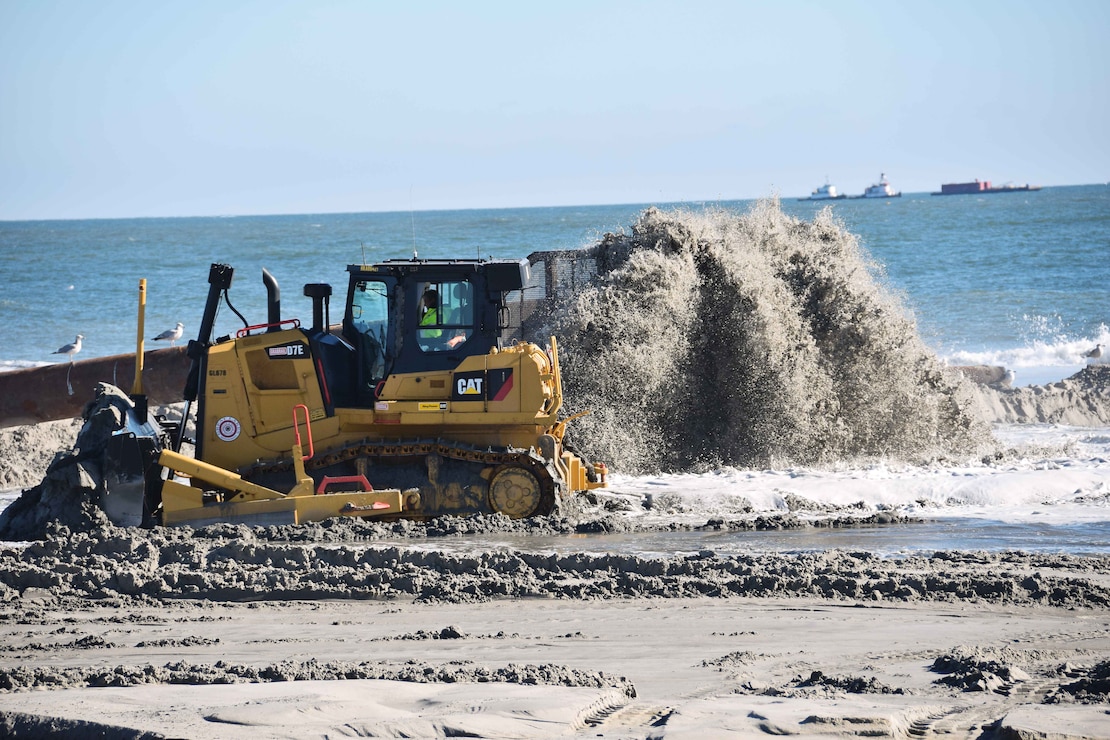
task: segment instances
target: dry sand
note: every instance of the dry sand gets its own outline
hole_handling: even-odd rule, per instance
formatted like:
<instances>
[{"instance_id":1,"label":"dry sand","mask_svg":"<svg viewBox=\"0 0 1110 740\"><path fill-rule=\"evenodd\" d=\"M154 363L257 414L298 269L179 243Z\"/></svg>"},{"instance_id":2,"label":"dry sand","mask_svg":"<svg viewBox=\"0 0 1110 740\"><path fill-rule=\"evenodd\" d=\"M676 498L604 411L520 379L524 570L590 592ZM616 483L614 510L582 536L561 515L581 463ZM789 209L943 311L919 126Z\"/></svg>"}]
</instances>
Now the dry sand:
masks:
<instances>
[{"instance_id":1,"label":"dry sand","mask_svg":"<svg viewBox=\"0 0 1110 740\"><path fill-rule=\"evenodd\" d=\"M757 737L786 734L820 737L1110 738L1110 558L951 551L901 560L851 552L660 557L532 554L505 550L452 554L435 546L436 538L488 531L567 536L628 526L604 495L576 516L521 523L496 517L387 525L344 522L255 530L233 526L155 531L51 525L32 542L0 542L0 735L16 737L555 737L654 738ZM0 434L5 481L29 486L77 431L66 421ZM712 528L800 526L796 519L755 516L705 524ZM1061 394L1025 392L1047 414ZM396 546L397 538L410 539L419 549ZM830 523L853 513L830 512Z\"/></svg>"},{"instance_id":2,"label":"dry sand","mask_svg":"<svg viewBox=\"0 0 1110 740\"><path fill-rule=\"evenodd\" d=\"M467 555L374 544L374 537L408 535L426 548L451 528L347 523L267 530L224 526L197 530L54 529L42 540L1 549L0 728L10 736L217 737L733 737L794 734L821 736L1110 737L1110 558L952 552L897 560L844 552L798 555L643 557L479 552ZM519 526L495 517L468 522L472 530ZM597 525L589 525L538 521L536 532Z\"/></svg>"},{"instance_id":3,"label":"dry sand","mask_svg":"<svg viewBox=\"0 0 1110 740\"><path fill-rule=\"evenodd\" d=\"M28 674L40 677L0 695L3 729L41 732L46 726L87 738L91 723L117 728L103 736L132 738L142 732L193 738L380 736L384 737L761 737L769 734L969 737L992 736L1107 737L1106 658L1110 653L1110 619L1105 611L1002 604L872 603L803 598L712 598L576 600L522 599L463 604L330 600L235 603L194 601L142 606L60 604L35 593L6 609L3 683ZM1074 687L1102 660L1100 704L1077 704Z\"/></svg>"}]
</instances>

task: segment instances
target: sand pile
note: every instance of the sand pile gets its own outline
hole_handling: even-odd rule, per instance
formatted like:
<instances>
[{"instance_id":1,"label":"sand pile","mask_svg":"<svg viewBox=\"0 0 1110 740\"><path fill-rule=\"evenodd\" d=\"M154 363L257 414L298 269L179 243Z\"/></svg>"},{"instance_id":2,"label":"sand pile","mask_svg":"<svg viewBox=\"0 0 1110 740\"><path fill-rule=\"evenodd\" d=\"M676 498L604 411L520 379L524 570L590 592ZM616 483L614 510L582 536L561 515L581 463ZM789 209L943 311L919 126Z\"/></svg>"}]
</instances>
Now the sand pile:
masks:
<instances>
[{"instance_id":1,"label":"sand pile","mask_svg":"<svg viewBox=\"0 0 1110 740\"><path fill-rule=\"evenodd\" d=\"M1028 652L1002 647L957 646L956 648L937 657L930 668L941 675L935 683L958 688L964 691L997 692L1020 682L1028 682L1032 679L1023 666L1030 658ZM1053 704L1073 703L1084 704L1104 704L1110 701L1110 661L1103 661L1093 665L1081 667L1065 663L1059 665L1053 673L1062 679L1057 687L1043 698L1044 703Z\"/></svg>"},{"instance_id":2,"label":"sand pile","mask_svg":"<svg viewBox=\"0 0 1110 740\"><path fill-rule=\"evenodd\" d=\"M974 412L968 382L947 373L919 337L913 321L852 235L825 209L811 223L785 215L776 201L763 201L744 216L729 212L645 211L628 234L609 234L596 246L581 251L581 260L596 263L596 277L562 300L528 329L531 337L551 332L560 338L563 373L570 408L594 410L574 426L581 446L622 473L680 471L725 465L744 467L823 463L876 455L910 460L980 450L991 442L987 426Z\"/></svg>"},{"instance_id":3,"label":"sand pile","mask_svg":"<svg viewBox=\"0 0 1110 740\"><path fill-rule=\"evenodd\" d=\"M33 425L0 429L0 489L25 488L36 484L42 480L50 464L56 455L70 450L83 423L83 419L68 419Z\"/></svg>"},{"instance_id":4,"label":"sand pile","mask_svg":"<svg viewBox=\"0 0 1110 740\"><path fill-rule=\"evenodd\" d=\"M1044 386L1005 388L989 385L977 385L974 396L982 414L992 421L1004 423L1043 423L1079 426L1110 426L1110 364L1089 365L1067 379Z\"/></svg>"},{"instance_id":5,"label":"sand pile","mask_svg":"<svg viewBox=\"0 0 1110 740\"><path fill-rule=\"evenodd\" d=\"M413 661L403 665L386 665L368 662L310 661L285 661L260 667L222 662L204 665L179 662L158 666L100 668L96 667L61 669L48 666L19 667L9 670L0 669L0 690L86 686L95 687L119 687L157 684L218 685L238 683L347 680L381 680L417 683L488 683L497 682L552 686L617 688L626 696L635 697L635 689L626 679L597 672L578 671L561 666L509 665L494 670L468 661L434 665Z\"/></svg>"}]
</instances>

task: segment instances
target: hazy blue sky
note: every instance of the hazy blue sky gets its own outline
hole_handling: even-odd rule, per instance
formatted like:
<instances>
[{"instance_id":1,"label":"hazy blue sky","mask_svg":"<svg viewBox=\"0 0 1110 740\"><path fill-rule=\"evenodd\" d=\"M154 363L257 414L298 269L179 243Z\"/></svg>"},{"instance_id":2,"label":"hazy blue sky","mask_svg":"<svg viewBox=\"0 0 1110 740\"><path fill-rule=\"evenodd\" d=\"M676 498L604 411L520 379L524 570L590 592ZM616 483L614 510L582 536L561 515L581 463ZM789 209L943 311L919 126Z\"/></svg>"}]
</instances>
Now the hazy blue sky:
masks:
<instances>
[{"instance_id":1,"label":"hazy blue sky","mask_svg":"<svg viewBox=\"0 0 1110 740\"><path fill-rule=\"evenodd\" d=\"M883 173L905 192L934 191L943 182L983 179L1052 185L1110 181L1110 1L854 2L604 2L281 2L149 2L0 0L0 219L332 212L709 200L804 195L828 178L843 191L856 195Z\"/></svg>"}]
</instances>

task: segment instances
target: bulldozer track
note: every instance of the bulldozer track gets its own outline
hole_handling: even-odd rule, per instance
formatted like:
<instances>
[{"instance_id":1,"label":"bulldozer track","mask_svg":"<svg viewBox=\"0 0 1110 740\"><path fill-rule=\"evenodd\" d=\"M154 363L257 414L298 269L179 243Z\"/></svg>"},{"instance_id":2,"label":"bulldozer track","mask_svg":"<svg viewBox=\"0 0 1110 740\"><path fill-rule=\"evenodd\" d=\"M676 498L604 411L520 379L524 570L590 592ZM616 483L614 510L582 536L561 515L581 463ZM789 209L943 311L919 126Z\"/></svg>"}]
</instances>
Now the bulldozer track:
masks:
<instances>
[{"instance_id":1,"label":"bulldozer track","mask_svg":"<svg viewBox=\"0 0 1110 740\"><path fill-rule=\"evenodd\" d=\"M565 484L551 463L539 455L535 450L511 447L481 447L439 439L410 439L412 440L365 441L336 449L320 452L304 463L306 471L320 471L333 466L364 460L371 462L398 461L424 461L432 456L466 463L483 468L494 468L509 465L522 467L534 474L542 489L542 513L551 513L565 493ZM269 462L259 462L236 471L247 481L261 476L292 473L294 469L292 460L278 460Z\"/></svg>"},{"instance_id":2,"label":"bulldozer track","mask_svg":"<svg viewBox=\"0 0 1110 740\"><path fill-rule=\"evenodd\" d=\"M389 459L422 458L435 454L445 458L488 465L514 464L541 465L546 467L547 462L533 451L510 447L500 448L488 447L484 449L473 446L441 440L418 439L384 443L378 442L365 442L318 454L305 463L306 470L316 470L359 459L382 460ZM265 474L286 473L294 469L291 461L283 460L270 463L260 462L238 471L244 478Z\"/></svg>"}]
</instances>

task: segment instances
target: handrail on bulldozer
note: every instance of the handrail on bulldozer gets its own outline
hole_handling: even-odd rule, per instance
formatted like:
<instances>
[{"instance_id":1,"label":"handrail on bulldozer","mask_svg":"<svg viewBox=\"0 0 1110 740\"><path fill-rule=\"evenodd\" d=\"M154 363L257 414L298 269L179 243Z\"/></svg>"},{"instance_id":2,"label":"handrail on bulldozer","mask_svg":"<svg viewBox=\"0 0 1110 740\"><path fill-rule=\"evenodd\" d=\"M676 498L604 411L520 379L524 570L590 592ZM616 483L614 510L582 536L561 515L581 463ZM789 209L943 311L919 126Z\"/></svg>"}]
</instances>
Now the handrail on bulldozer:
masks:
<instances>
[{"instance_id":1,"label":"handrail on bulldozer","mask_svg":"<svg viewBox=\"0 0 1110 740\"><path fill-rule=\"evenodd\" d=\"M291 318L272 323L267 323L252 325L237 330L236 334L236 338L241 338L250 335L251 331L259 329L270 329L276 327L280 329L287 324L293 329L300 328L301 323L299 318Z\"/></svg>"},{"instance_id":2,"label":"handrail on bulldozer","mask_svg":"<svg viewBox=\"0 0 1110 740\"><path fill-rule=\"evenodd\" d=\"M304 412L304 421L306 429L306 435L308 442L308 454L301 457L301 460L306 462L314 457L314 451L309 410L305 404L295 404L292 411L293 417L293 425L297 448L303 452L302 441L297 411L302 408Z\"/></svg>"},{"instance_id":3,"label":"handrail on bulldozer","mask_svg":"<svg viewBox=\"0 0 1110 740\"><path fill-rule=\"evenodd\" d=\"M309 413L307 406L303 404L295 404L292 410L295 442L291 451L297 483L289 492L288 496L295 496L314 495L314 480L307 474L304 463L312 458L314 454ZM308 455L303 454L302 441L297 411L299 408L304 410L306 433L309 451Z\"/></svg>"}]
</instances>

